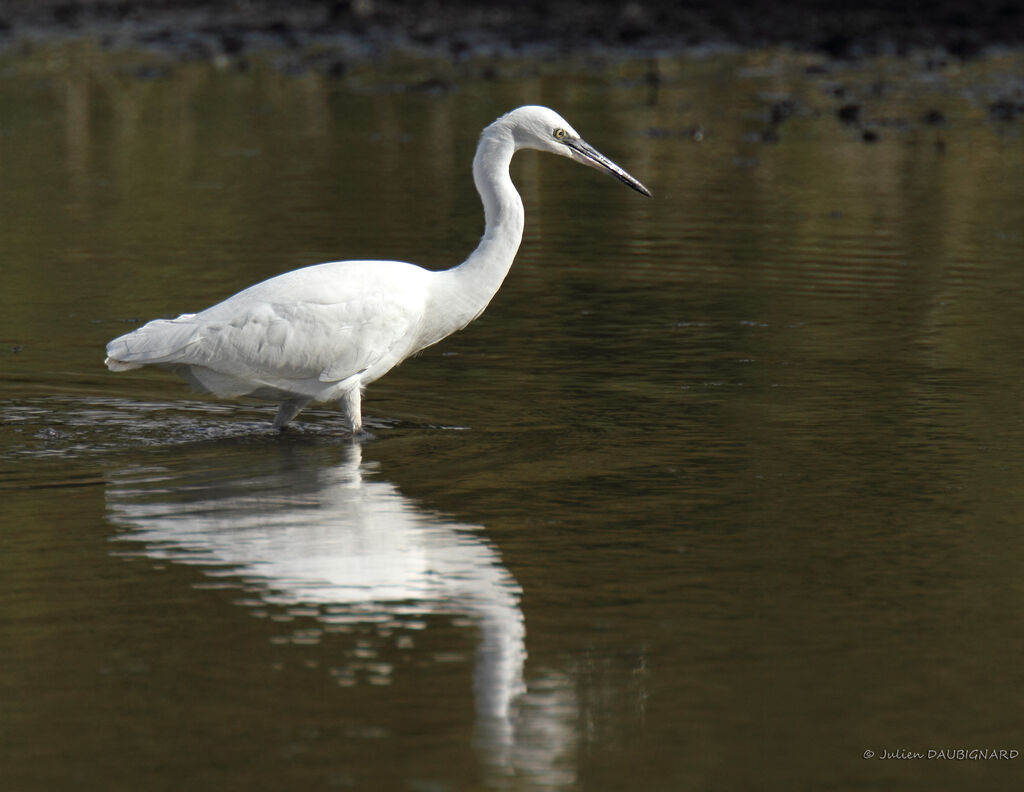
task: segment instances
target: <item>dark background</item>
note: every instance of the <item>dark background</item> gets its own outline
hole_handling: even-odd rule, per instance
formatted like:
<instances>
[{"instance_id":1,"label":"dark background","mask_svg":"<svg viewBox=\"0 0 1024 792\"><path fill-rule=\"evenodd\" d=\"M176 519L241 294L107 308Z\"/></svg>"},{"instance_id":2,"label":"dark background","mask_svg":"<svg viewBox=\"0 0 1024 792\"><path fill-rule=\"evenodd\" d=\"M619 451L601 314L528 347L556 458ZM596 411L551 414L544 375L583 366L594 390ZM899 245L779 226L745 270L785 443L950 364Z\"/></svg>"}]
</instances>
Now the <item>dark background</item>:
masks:
<instances>
[{"instance_id":1,"label":"dark background","mask_svg":"<svg viewBox=\"0 0 1024 792\"><path fill-rule=\"evenodd\" d=\"M624 49L657 52L710 44L750 47L785 45L845 58L887 54L902 55L916 49L933 49L969 59L992 47L1024 44L1024 4L1007 0L978 0L974 2L892 2L888 0L842 3L807 0L774 3L768 0L689 0L685 2L602 0L543 2L474 3L461 0L300 0L286 3L263 0L212 2L181 0L8 0L0 3L0 41L44 35L96 35L111 45L128 43L157 46L194 56L231 55L268 44L295 47L347 37L379 53L394 47L430 48L458 56L482 51Z\"/></svg>"}]
</instances>

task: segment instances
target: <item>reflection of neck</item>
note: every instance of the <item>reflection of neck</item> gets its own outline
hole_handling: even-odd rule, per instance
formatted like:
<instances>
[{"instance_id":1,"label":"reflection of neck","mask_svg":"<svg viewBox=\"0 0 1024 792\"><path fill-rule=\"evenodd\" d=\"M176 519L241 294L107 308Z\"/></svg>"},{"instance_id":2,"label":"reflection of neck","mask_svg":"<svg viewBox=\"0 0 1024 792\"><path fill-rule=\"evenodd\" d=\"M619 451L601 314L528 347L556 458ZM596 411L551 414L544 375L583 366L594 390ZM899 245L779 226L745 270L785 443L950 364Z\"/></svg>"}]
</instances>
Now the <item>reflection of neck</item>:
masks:
<instances>
[{"instance_id":1,"label":"reflection of neck","mask_svg":"<svg viewBox=\"0 0 1024 792\"><path fill-rule=\"evenodd\" d=\"M509 719L513 699L523 692L523 667L526 655L524 618L519 605L519 588L504 568L492 567L487 571L489 579L478 594L488 597L476 603L473 610L482 616L480 644L477 649L474 678L474 688L478 715L487 718Z\"/></svg>"}]
</instances>

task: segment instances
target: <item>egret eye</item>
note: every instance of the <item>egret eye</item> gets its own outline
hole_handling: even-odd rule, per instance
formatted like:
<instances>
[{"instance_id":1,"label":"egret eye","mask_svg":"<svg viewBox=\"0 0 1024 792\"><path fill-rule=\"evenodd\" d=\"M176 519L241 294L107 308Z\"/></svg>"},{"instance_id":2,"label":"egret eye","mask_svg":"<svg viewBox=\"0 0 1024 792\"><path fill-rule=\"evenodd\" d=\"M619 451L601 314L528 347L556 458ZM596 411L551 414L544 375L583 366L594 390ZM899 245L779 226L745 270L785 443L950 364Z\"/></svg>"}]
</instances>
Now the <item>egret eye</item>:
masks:
<instances>
[{"instance_id":1,"label":"egret eye","mask_svg":"<svg viewBox=\"0 0 1024 792\"><path fill-rule=\"evenodd\" d=\"M560 141L565 139L567 137L567 133L565 129L558 128L553 131L553 135L555 139Z\"/></svg>"}]
</instances>

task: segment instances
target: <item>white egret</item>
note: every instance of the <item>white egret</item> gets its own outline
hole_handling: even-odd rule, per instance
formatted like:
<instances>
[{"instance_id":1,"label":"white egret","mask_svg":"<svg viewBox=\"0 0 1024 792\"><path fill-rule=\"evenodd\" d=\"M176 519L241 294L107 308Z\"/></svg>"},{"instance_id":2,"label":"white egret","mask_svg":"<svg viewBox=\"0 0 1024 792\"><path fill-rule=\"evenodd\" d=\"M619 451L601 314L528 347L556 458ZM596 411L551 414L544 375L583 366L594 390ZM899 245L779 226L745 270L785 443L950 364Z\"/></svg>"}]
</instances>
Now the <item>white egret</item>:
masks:
<instances>
[{"instance_id":1,"label":"white egret","mask_svg":"<svg viewBox=\"0 0 1024 792\"><path fill-rule=\"evenodd\" d=\"M463 328L482 313L506 277L521 241L524 225L524 207L508 172L512 155L521 148L551 152L608 173L640 193L651 196L646 187L581 139L580 135L557 113L543 106L524 106L505 114L483 130L473 162L474 182L484 204L485 232L478 246L462 264L444 271L430 271L405 262L360 260L324 263L292 271L258 283L201 312L167 320L155 320L108 343L106 364L111 371L124 371L151 364L174 370L199 390L227 397L247 396L281 402L273 426L282 428L310 403L338 400L354 435L361 431L361 390L413 354Z\"/></svg>"}]
</instances>

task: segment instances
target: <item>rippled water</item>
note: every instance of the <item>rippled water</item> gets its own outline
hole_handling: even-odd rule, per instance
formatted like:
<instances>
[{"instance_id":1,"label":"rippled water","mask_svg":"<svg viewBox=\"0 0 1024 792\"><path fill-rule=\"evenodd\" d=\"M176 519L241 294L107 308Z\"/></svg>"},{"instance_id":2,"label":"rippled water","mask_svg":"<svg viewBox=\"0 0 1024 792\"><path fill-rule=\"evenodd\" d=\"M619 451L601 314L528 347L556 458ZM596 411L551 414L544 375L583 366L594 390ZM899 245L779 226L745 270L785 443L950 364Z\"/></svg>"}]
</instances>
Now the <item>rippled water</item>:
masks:
<instances>
[{"instance_id":1,"label":"rippled water","mask_svg":"<svg viewBox=\"0 0 1024 792\"><path fill-rule=\"evenodd\" d=\"M1024 121L1002 119L991 106L1021 89L1019 57L957 65L911 60L827 64L777 51L646 62L447 64L412 61L352 69L343 79L277 69L272 55L243 70L40 46L3 62L0 86L0 422L5 649L0 658L4 789L583 789L1016 788L1020 761L865 761L865 751L1020 750L1024 464L1022 416ZM571 163L524 152L513 167L527 207L527 237L507 283L481 320L372 385L363 406L372 440L348 444L330 405L307 411L288 435L271 432L272 407L207 400L161 372L106 373L102 345L140 320L198 309L281 270L337 258L392 257L441 268L461 261L483 225L468 167L481 126L526 101L549 104L654 191L651 202Z\"/></svg>"}]
</instances>

